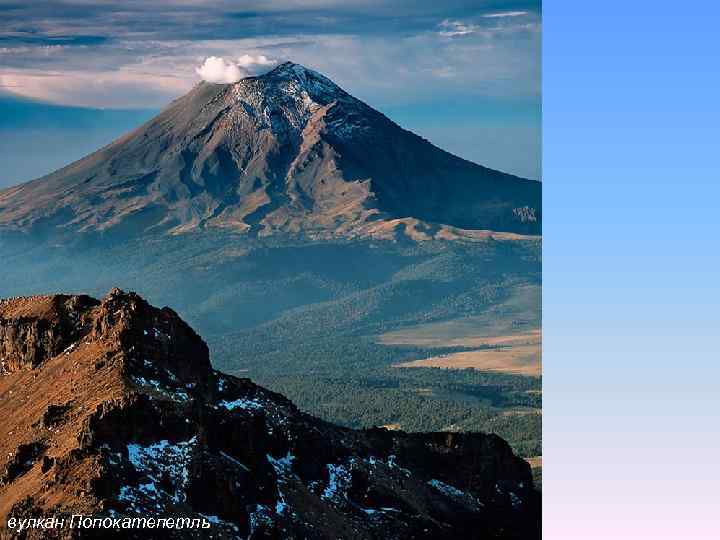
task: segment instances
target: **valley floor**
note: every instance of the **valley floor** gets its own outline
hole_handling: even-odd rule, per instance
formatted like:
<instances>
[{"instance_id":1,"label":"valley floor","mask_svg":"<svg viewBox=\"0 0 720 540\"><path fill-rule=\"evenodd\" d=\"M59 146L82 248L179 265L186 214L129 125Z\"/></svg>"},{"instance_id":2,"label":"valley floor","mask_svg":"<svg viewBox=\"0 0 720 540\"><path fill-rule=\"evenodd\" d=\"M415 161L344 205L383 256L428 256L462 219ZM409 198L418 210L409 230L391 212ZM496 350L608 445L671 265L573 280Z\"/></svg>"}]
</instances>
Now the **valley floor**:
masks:
<instances>
[{"instance_id":1,"label":"valley floor","mask_svg":"<svg viewBox=\"0 0 720 540\"><path fill-rule=\"evenodd\" d=\"M524 458L541 455L542 393L540 370L540 242L437 243L398 245L390 243L335 243L313 244L258 242L241 237L207 234L200 236L161 237L112 246L82 246L16 245L0 240L7 271L0 286L0 297L55 292L83 292L102 297L112 286L138 291L155 304L172 306L207 339L215 367L255 381L290 397L301 408L325 419L352 427L386 426L407 431L487 431L503 436Z\"/></svg>"}]
</instances>

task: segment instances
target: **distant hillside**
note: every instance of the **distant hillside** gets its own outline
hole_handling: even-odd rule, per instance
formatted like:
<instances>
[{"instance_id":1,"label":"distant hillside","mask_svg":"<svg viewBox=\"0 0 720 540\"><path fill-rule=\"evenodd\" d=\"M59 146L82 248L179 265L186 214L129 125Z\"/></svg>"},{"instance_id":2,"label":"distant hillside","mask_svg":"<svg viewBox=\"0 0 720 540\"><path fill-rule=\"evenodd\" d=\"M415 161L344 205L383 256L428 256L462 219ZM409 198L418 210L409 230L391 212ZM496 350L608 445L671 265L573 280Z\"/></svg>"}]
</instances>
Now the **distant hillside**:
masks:
<instances>
[{"instance_id":1,"label":"distant hillside","mask_svg":"<svg viewBox=\"0 0 720 540\"><path fill-rule=\"evenodd\" d=\"M393 364L474 349L452 345L448 339L415 344L386 344L381 336L435 322L454 321L465 328L465 335L500 336L540 329L540 241L427 242L343 241L327 242L283 241L208 231L194 234L147 237L108 246L69 246L0 239L4 262L0 296L57 292L102 294L115 284L138 291L156 304L171 304L207 338L216 368L253 379L290 397L304 410L350 427L396 424L410 431L434 431L448 428L496 432L507 439L516 451L527 457L541 453L541 416L522 412L541 408L541 378L486 371L392 368Z\"/></svg>"}]
</instances>

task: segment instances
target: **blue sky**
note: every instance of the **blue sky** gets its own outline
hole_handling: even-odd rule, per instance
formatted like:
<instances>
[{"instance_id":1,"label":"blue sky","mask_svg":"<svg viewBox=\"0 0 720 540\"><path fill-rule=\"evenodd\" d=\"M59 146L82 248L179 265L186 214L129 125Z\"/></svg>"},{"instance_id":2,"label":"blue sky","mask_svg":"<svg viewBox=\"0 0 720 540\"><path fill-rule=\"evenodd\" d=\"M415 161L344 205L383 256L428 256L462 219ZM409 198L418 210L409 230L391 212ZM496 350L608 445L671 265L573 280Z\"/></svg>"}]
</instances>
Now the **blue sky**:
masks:
<instances>
[{"instance_id":1,"label":"blue sky","mask_svg":"<svg viewBox=\"0 0 720 540\"><path fill-rule=\"evenodd\" d=\"M249 1L199 0L102 2L95 0L12 2L0 0L0 156L7 165L0 175L0 186L27 180L47 172L113 139L193 86L199 79L196 70L209 55L240 63L244 75L268 68L252 61L263 56L273 62L291 60L323 72L353 94L442 147L473 161L530 178L540 177L540 50L541 34L539 2L496 0L405 1L353 0ZM39 141L46 151L36 152Z\"/></svg>"}]
</instances>

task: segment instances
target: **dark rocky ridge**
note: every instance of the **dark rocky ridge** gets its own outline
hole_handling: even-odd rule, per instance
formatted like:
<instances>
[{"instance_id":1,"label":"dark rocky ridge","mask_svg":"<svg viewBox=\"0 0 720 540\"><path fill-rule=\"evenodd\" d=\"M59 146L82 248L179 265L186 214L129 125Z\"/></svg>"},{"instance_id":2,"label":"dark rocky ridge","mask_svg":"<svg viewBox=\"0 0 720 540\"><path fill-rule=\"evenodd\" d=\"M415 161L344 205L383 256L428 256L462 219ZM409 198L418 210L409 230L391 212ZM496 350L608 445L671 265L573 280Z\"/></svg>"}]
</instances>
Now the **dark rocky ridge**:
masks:
<instances>
[{"instance_id":1,"label":"dark rocky ridge","mask_svg":"<svg viewBox=\"0 0 720 540\"><path fill-rule=\"evenodd\" d=\"M33 232L54 235L80 231L124 238L155 231L182 232L206 228L222 228L260 236L280 233L322 239L331 237L390 238L405 236L418 240L457 237L456 229L489 230L538 235L541 230L540 183L495 171L454 156L396 125L384 115L348 94L323 75L288 62L259 77L249 77L229 86L201 83L146 124L104 148L43 178L0 192L0 230Z\"/></svg>"},{"instance_id":2,"label":"dark rocky ridge","mask_svg":"<svg viewBox=\"0 0 720 540\"><path fill-rule=\"evenodd\" d=\"M451 433L409 434L378 429L355 431L328 424L298 411L289 400L245 380L212 370L204 341L169 308L155 309L135 294L114 290L100 302L84 296L52 296L11 299L0 303L0 329L4 374L0 379L0 409L8 435L0 441L0 515L4 524L8 517L81 514L106 516L161 515L210 516L213 538L539 538L539 504L527 463L513 455L507 443L495 435ZM156 538L210 537L207 531L153 531ZM62 531L67 535L109 537L108 531ZM147 531L115 531L117 537L147 538ZM28 538L46 538L44 531L29 531Z\"/></svg>"}]
</instances>

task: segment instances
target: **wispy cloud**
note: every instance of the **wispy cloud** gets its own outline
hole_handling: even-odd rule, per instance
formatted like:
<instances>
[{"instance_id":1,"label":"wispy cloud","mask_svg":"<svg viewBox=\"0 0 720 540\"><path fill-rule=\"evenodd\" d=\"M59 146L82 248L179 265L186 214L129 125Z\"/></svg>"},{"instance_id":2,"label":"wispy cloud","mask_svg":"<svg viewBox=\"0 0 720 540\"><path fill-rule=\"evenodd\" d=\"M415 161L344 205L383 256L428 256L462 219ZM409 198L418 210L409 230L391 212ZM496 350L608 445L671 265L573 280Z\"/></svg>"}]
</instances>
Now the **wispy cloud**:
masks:
<instances>
[{"instance_id":1,"label":"wispy cloud","mask_svg":"<svg viewBox=\"0 0 720 540\"><path fill-rule=\"evenodd\" d=\"M187 81L170 75L154 74L150 76L146 73L123 69L107 72L67 71L39 71L28 69L22 70L0 72L0 87L30 98L62 104L103 108L131 108L154 107L165 105L168 101L166 96L179 96L189 88Z\"/></svg>"},{"instance_id":2,"label":"wispy cloud","mask_svg":"<svg viewBox=\"0 0 720 540\"><path fill-rule=\"evenodd\" d=\"M257 55L243 54L238 59L238 65L243 68L252 72L271 66L278 64L277 60L271 59L264 55Z\"/></svg>"},{"instance_id":3,"label":"wispy cloud","mask_svg":"<svg viewBox=\"0 0 720 540\"><path fill-rule=\"evenodd\" d=\"M438 33L443 36L448 37L464 36L465 35L471 34L477 31L479 27L476 25L464 23L460 21L454 21L446 19L437 25L442 29Z\"/></svg>"},{"instance_id":4,"label":"wispy cloud","mask_svg":"<svg viewBox=\"0 0 720 540\"><path fill-rule=\"evenodd\" d=\"M140 0L67 2L58 10L55 0L37 0L26 3L15 2L10 9L2 0L3 22L0 26L0 81L19 94L68 104L113 107L159 107L190 89L200 77L216 81L232 81L267 70L278 61L293 60L324 73L361 98L378 105L411 100L427 100L437 93L447 96L459 93L536 96L539 91L540 3L529 9L527 0L506 0L490 9L478 8L478 3L465 0L402 0L397 3L380 3L375 0L302 0L247 0L240 9L233 0ZM518 17L523 9L522 25L510 24L510 17Z\"/></svg>"},{"instance_id":5,"label":"wispy cloud","mask_svg":"<svg viewBox=\"0 0 720 540\"><path fill-rule=\"evenodd\" d=\"M485 14L482 16L485 18L498 18L517 17L526 15L529 13L526 11L510 11L506 12L501 12Z\"/></svg>"}]
</instances>

